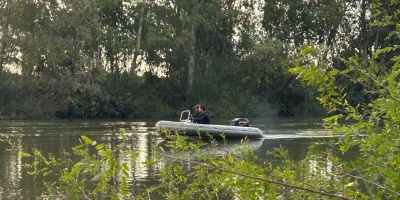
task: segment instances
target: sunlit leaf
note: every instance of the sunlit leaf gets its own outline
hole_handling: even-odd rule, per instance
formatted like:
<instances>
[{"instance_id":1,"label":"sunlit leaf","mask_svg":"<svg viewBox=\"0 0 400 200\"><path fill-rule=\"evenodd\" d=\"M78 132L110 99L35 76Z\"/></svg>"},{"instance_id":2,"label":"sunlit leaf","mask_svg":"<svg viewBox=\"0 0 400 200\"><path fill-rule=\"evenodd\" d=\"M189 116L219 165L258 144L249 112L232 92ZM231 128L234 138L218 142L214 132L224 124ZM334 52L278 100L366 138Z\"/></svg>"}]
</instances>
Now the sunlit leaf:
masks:
<instances>
[{"instance_id":1,"label":"sunlit leaf","mask_svg":"<svg viewBox=\"0 0 400 200\"><path fill-rule=\"evenodd\" d=\"M93 142L91 139L86 136L81 136L81 137L85 143L86 144L92 144Z\"/></svg>"},{"instance_id":2,"label":"sunlit leaf","mask_svg":"<svg viewBox=\"0 0 400 200\"><path fill-rule=\"evenodd\" d=\"M328 72L328 75L333 76L338 74L338 71L334 70L332 70Z\"/></svg>"},{"instance_id":3,"label":"sunlit leaf","mask_svg":"<svg viewBox=\"0 0 400 200\"><path fill-rule=\"evenodd\" d=\"M97 144L95 148L98 150L103 149L104 145L105 144L98 144L98 146Z\"/></svg>"},{"instance_id":4,"label":"sunlit leaf","mask_svg":"<svg viewBox=\"0 0 400 200\"><path fill-rule=\"evenodd\" d=\"M328 90L328 93L333 96L338 96L339 95L336 91L332 90Z\"/></svg>"},{"instance_id":5,"label":"sunlit leaf","mask_svg":"<svg viewBox=\"0 0 400 200\"><path fill-rule=\"evenodd\" d=\"M301 51L303 55L309 55L309 54L313 55L317 55L318 53L318 52L315 48L309 47L307 48L306 48Z\"/></svg>"}]
</instances>

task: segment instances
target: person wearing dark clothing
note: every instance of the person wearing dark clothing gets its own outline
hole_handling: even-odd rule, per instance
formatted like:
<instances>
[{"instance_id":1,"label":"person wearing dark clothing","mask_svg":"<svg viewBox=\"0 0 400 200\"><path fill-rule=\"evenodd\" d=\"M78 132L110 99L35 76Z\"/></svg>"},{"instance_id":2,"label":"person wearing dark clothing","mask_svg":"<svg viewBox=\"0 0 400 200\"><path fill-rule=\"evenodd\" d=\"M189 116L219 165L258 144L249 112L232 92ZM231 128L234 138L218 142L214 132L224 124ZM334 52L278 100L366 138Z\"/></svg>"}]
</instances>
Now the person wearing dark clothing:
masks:
<instances>
[{"instance_id":1,"label":"person wearing dark clothing","mask_svg":"<svg viewBox=\"0 0 400 200\"><path fill-rule=\"evenodd\" d=\"M195 112L195 117L194 115L195 118L199 116L200 112L199 114L199 109L201 105L199 104L198 104L193 107L193 108Z\"/></svg>"},{"instance_id":2,"label":"person wearing dark clothing","mask_svg":"<svg viewBox=\"0 0 400 200\"><path fill-rule=\"evenodd\" d=\"M200 105L198 108L198 112L196 111L197 113L193 119L194 124L195 123L204 124L210 124L210 117L208 113L206 112L205 111L205 106ZM195 107L196 108L197 104Z\"/></svg>"}]
</instances>

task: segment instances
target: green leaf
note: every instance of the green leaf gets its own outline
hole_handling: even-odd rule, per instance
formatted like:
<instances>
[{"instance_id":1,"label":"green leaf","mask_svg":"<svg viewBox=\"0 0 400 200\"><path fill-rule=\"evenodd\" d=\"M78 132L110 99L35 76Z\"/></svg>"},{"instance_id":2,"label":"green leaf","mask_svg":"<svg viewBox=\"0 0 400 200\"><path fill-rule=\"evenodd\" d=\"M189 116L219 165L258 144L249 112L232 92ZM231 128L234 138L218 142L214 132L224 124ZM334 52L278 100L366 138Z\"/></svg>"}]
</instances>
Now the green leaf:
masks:
<instances>
[{"instance_id":1,"label":"green leaf","mask_svg":"<svg viewBox=\"0 0 400 200\"><path fill-rule=\"evenodd\" d=\"M331 98L331 101L339 105L343 105L341 104L343 103L338 100L334 98Z\"/></svg>"},{"instance_id":2,"label":"green leaf","mask_svg":"<svg viewBox=\"0 0 400 200\"><path fill-rule=\"evenodd\" d=\"M52 170L48 170L50 171L43 172L43 176L46 176L52 173L54 171Z\"/></svg>"},{"instance_id":3,"label":"green leaf","mask_svg":"<svg viewBox=\"0 0 400 200\"><path fill-rule=\"evenodd\" d=\"M330 121L335 120L336 121L339 117L339 115L335 115L328 117L324 118L324 121Z\"/></svg>"},{"instance_id":4,"label":"green leaf","mask_svg":"<svg viewBox=\"0 0 400 200\"><path fill-rule=\"evenodd\" d=\"M74 149L74 154L77 155L84 156L88 156L88 151L83 149Z\"/></svg>"},{"instance_id":5,"label":"green leaf","mask_svg":"<svg viewBox=\"0 0 400 200\"><path fill-rule=\"evenodd\" d=\"M338 71L334 70L332 70L328 72L328 75L333 76L334 76L338 74Z\"/></svg>"},{"instance_id":6,"label":"green leaf","mask_svg":"<svg viewBox=\"0 0 400 200\"><path fill-rule=\"evenodd\" d=\"M324 97L318 98L316 99L319 100L321 104L323 104L328 100L329 96L327 95L322 96Z\"/></svg>"},{"instance_id":7,"label":"green leaf","mask_svg":"<svg viewBox=\"0 0 400 200\"><path fill-rule=\"evenodd\" d=\"M155 146L154 148L156 152L163 153L165 152L163 148L159 146Z\"/></svg>"},{"instance_id":8,"label":"green leaf","mask_svg":"<svg viewBox=\"0 0 400 200\"><path fill-rule=\"evenodd\" d=\"M319 52L315 49L311 47L309 47L304 49L300 52L304 55L309 55L309 54L313 55L317 55L318 53Z\"/></svg>"},{"instance_id":9,"label":"green leaf","mask_svg":"<svg viewBox=\"0 0 400 200\"><path fill-rule=\"evenodd\" d=\"M114 159L112 159L110 163L110 169L114 169L117 165L117 161Z\"/></svg>"},{"instance_id":10,"label":"green leaf","mask_svg":"<svg viewBox=\"0 0 400 200\"><path fill-rule=\"evenodd\" d=\"M129 168L127 164L125 163L123 163L122 166L123 169L127 171L129 170Z\"/></svg>"},{"instance_id":11,"label":"green leaf","mask_svg":"<svg viewBox=\"0 0 400 200\"><path fill-rule=\"evenodd\" d=\"M99 150L98 153L100 156L107 157L109 156L109 153L107 151L103 150Z\"/></svg>"},{"instance_id":12,"label":"green leaf","mask_svg":"<svg viewBox=\"0 0 400 200\"><path fill-rule=\"evenodd\" d=\"M123 173L125 177L129 177L129 174L127 170L122 170Z\"/></svg>"},{"instance_id":13,"label":"green leaf","mask_svg":"<svg viewBox=\"0 0 400 200\"><path fill-rule=\"evenodd\" d=\"M376 50L373 54L373 55L375 58L380 54L388 52L394 49L392 48L394 47L389 46L381 49Z\"/></svg>"},{"instance_id":14,"label":"green leaf","mask_svg":"<svg viewBox=\"0 0 400 200\"><path fill-rule=\"evenodd\" d=\"M90 180L95 181L96 181L100 180L103 175L101 172L97 174Z\"/></svg>"},{"instance_id":15,"label":"green leaf","mask_svg":"<svg viewBox=\"0 0 400 200\"><path fill-rule=\"evenodd\" d=\"M124 142L126 139L126 130L123 128L121 128L120 131L120 136Z\"/></svg>"},{"instance_id":16,"label":"green leaf","mask_svg":"<svg viewBox=\"0 0 400 200\"><path fill-rule=\"evenodd\" d=\"M339 95L336 91L332 90L328 90L328 93L332 95L333 96L338 96Z\"/></svg>"},{"instance_id":17,"label":"green leaf","mask_svg":"<svg viewBox=\"0 0 400 200\"><path fill-rule=\"evenodd\" d=\"M219 166L217 162L213 161L211 161L212 164L217 167Z\"/></svg>"},{"instance_id":18,"label":"green leaf","mask_svg":"<svg viewBox=\"0 0 400 200\"><path fill-rule=\"evenodd\" d=\"M304 67L300 66L297 66L293 68L289 68L289 70L288 70L290 73L297 74L304 70Z\"/></svg>"},{"instance_id":19,"label":"green leaf","mask_svg":"<svg viewBox=\"0 0 400 200\"><path fill-rule=\"evenodd\" d=\"M81 136L81 137L85 143L86 144L92 144L93 142L91 139L86 136Z\"/></svg>"},{"instance_id":20,"label":"green leaf","mask_svg":"<svg viewBox=\"0 0 400 200\"><path fill-rule=\"evenodd\" d=\"M95 148L98 150L103 149L104 145L105 144L98 144L98 146L97 144Z\"/></svg>"},{"instance_id":21,"label":"green leaf","mask_svg":"<svg viewBox=\"0 0 400 200\"><path fill-rule=\"evenodd\" d=\"M130 157L130 160L134 160L135 159L139 156L139 152L137 152L133 153Z\"/></svg>"}]
</instances>

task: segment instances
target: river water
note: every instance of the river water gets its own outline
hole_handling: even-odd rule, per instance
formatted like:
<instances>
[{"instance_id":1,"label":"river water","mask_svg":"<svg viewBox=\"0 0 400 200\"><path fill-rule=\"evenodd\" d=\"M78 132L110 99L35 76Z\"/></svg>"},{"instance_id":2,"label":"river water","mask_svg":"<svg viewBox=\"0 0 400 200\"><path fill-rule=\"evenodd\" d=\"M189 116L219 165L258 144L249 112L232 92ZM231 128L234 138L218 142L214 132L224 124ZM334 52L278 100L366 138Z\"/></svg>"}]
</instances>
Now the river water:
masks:
<instances>
[{"instance_id":1,"label":"river water","mask_svg":"<svg viewBox=\"0 0 400 200\"><path fill-rule=\"evenodd\" d=\"M45 154L49 153L60 156L62 149L69 150L78 144L80 136L85 135L98 143L102 143L108 146L118 145L121 141L117 139L121 128L125 129L129 138L126 144L132 150L147 152L151 149L153 145L162 143L166 139L155 132L154 126L159 119L102 119L86 120L6 120L0 121L0 136L9 135L21 152L24 148L28 149L35 148L39 149ZM323 139L330 138L328 131L324 130L322 126L322 118L273 117L267 118L258 118L250 119L251 126L260 128L264 133L265 137L261 139L256 139L250 140L248 144L252 147L259 159L267 159L267 151L272 149L281 145L288 149L293 159L299 160L305 156L309 145L316 141ZM18 152L8 151L6 143L0 143L0 199L37 199L43 191L43 187L42 180L28 174L24 164L28 162L26 158L22 158ZM138 185L151 185L158 181L157 168L150 168L141 163L147 159L148 154L140 154L138 158L133 162L129 172L131 176L129 183L133 188ZM226 145L222 147L227 150L234 149L240 142L240 140L228 140ZM212 119L212 123L219 124L229 124L230 119Z\"/></svg>"}]
</instances>

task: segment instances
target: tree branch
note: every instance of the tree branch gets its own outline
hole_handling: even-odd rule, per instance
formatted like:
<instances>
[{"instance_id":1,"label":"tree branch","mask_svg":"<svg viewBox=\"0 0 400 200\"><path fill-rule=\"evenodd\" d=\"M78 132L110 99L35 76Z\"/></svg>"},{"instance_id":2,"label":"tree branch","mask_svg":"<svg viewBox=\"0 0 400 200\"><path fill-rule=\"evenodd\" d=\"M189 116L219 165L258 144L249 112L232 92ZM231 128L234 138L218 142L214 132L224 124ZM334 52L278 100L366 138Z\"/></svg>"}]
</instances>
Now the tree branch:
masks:
<instances>
[{"instance_id":1,"label":"tree branch","mask_svg":"<svg viewBox=\"0 0 400 200\"><path fill-rule=\"evenodd\" d=\"M165 155L159 153L155 153L155 154L163 157L168 158L175 162L178 161L182 161L187 162L205 167L214 169L219 171L224 172L235 174L241 176L258 180L269 183L287 187L289 188L301 190L330 197L335 198L346 200L348 200L349 199L342 196L341 196L325 192L323 192L307 188L305 188L288 184L281 182L267 179L242 173L229 170L214 166L209 165L207 164L194 161Z\"/></svg>"}]
</instances>

